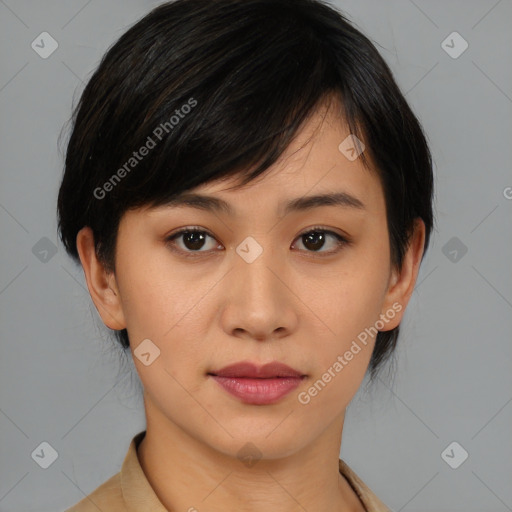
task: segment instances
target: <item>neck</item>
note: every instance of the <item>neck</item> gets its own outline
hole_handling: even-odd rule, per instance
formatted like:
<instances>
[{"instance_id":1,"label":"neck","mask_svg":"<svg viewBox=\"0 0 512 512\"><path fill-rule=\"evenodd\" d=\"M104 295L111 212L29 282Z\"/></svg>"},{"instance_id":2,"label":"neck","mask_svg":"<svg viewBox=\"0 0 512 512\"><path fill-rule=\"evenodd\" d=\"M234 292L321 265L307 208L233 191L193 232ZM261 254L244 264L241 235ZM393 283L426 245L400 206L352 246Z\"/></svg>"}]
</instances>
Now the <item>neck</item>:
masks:
<instances>
[{"instance_id":1,"label":"neck","mask_svg":"<svg viewBox=\"0 0 512 512\"><path fill-rule=\"evenodd\" d=\"M261 458L256 454L251 461L252 445L247 444L245 448L250 457L244 460L220 452L191 436L168 419L159 418L157 411L153 410L147 417L146 435L139 445L137 452L141 466L149 482L162 504L169 510L223 512L236 509L245 512L262 512L277 511L282 512L339 510L345 512L364 512L364 508L348 482L339 472L339 456L344 418L336 418L315 443L287 456L273 459Z\"/></svg>"}]
</instances>

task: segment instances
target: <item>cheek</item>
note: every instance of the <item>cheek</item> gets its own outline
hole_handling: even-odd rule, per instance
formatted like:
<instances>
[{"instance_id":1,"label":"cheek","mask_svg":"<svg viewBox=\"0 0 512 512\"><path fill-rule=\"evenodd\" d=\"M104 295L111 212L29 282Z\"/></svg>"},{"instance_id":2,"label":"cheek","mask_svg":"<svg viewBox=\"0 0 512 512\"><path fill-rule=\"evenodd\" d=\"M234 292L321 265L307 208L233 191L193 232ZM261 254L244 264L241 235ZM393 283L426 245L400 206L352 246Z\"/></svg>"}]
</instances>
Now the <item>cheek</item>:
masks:
<instances>
[{"instance_id":1,"label":"cheek","mask_svg":"<svg viewBox=\"0 0 512 512\"><path fill-rule=\"evenodd\" d=\"M194 281L194 286L190 286L190 279L169 267L169 262L164 256L152 254L140 254L132 254L130 258L120 259L118 265L119 285L128 333L133 336L133 341L139 338L153 338L160 343L165 343L178 328L180 321L186 322L188 313L197 305L204 293L199 281Z\"/></svg>"},{"instance_id":2,"label":"cheek","mask_svg":"<svg viewBox=\"0 0 512 512\"><path fill-rule=\"evenodd\" d=\"M388 260L384 257L376 257L387 253L376 251L374 246L355 251L345 261L341 271L331 275L319 292L310 294L309 301L315 304L314 310L321 312L320 317L329 328L327 335L323 337L322 348L316 352L317 361L315 377L327 382L331 391L335 390L332 399L336 400L340 393L348 396L350 400L363 378L370 360L378 330L380 315L389 276L388 269Z\"/></svg>"},{"instance_id":3,"label":"cheek","mask_svg":"<svg viewBox=\"0 0 512 512\"><path fill-rule=\"evenodd\" d=\"M348 259L340 272L331 276L327 283L328 288L323 288L321 293L315 299L326 323L339 341L337 348L341 349L366 329L374 325L379 318L387 287L389 276L385 257L380 259L361 251L357 251Z\"/></svg>"},{"instance_id":4,"label":"cheek","mask_svg":"<svg viewBox=\"0 0 512 512\"><path fill-rule=\"evenodd\" d=\"M148 339L158 348L159 354L154 366L145 367L136 361L141 380L144 386L157 392L163 389L166 393L174 391L179 395L182 391L177 382L186 383L188 390L193 391L198 384L196 378L203 370L200 365L204 351L204 340L208 338L207 328L212 322L205 305L210 297L208 292L212 286L211 279L178 271L169 266L169 258L154 254L150 257L139 254L119 261L118 270L120 278L119 286L122 296L123 308L132 351L136 351L142 341Z\"/></svg>"},{"instance_id":5,"label":"cheek","mask_svg":"<svg viewBox=\"0 0 512 512\"><path fill-rule=\"evenodd\" d=\"M361 280L352 275L352 279L347 279L344 284L335 288L330 296L335 298L325 303L324 318L329 318L326 322L334 333L330 332L322 338L315 338L314 363L308 385L298 398L298 402L308 408L309 413L326 421L332 419L344 410L355 395L365 376L374 347L377 333L372 328L379 317L381 299L370 281L364 287Z\"/></svg>"}]
</instances>

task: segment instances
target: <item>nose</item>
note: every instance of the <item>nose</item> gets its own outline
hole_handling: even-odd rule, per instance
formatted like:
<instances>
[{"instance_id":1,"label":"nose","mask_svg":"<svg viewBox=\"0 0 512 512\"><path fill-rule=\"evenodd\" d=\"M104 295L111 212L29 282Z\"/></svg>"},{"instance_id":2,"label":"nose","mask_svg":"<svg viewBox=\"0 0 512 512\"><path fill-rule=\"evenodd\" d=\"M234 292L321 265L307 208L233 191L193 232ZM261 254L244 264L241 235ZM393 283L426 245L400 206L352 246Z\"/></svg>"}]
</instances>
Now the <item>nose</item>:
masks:
<instances>
[{"instance_id":1,"label":"nose","mask_svg":"<svg viewBox=\"0 0 512 512\"><path fill-rule=\"evenodd\" d=\"M260 341L266 341L288 336L296 330L298 323L298 301L292 292L291 275L290 271L286 269L285 261L281 261L269 250L263 250L262 254L250 263L237 256L234 262L234 267L224 282L225 290L221 320L223 328L228 335Z\"/></svg>"}]
</instances>

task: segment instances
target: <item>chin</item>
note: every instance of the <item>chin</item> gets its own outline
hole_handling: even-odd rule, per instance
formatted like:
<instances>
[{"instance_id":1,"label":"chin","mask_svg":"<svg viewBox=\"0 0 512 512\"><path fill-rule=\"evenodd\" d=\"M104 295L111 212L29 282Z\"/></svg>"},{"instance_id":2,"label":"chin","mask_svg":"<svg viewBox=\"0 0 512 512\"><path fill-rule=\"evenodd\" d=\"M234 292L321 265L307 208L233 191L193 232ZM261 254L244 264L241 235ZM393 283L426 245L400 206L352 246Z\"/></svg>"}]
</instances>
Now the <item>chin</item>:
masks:
<instances>
[{"instance_id":1,"label":"chin","mask_svg":"<svg viewBox=\"0 0 512 512\"><path fill-rule=\"evenodd\" d=\"M251 424L244 428L237 429L231 428L227 429L233 437L231 437L227 434L214 438L203 438L203 442L207 444L213 449L221 453L226 456L237 459L243 462L246 460L276 460L288 457L298 452L308 444L308 440L297 435L297 429L284 428L279 432L280 427L276 428L279 423L274 422L272 428L263 428L255 422L251 420Z\"/></svg>"}]
</instances>

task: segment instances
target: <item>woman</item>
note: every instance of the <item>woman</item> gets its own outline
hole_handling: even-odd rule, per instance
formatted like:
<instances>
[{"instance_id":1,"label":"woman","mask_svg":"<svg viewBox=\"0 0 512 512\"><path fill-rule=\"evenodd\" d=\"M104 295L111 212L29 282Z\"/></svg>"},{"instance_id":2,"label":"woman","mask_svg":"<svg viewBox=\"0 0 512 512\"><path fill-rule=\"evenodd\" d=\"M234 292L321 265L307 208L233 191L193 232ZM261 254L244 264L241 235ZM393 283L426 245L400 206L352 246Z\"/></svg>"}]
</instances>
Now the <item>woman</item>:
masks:
<instances>
[{"instance_id":1,"label":"woman","mask_svg":"<svg viewBox=\"0 0 512 512\"><path fill-rule=\"evenodd\" d=\"M58 202L59 232L68 253L82 265L91 297L105 325L115 332L122 347L131 350L143 388L147 428L134 437L120 471L69 511L261 511L331 510L380 512L389 510L339 456L346 408L368 371L372 378L395 348L402 316L409 302L432 229L433 176L430 152L421 127L373 44L333 8L316 0L179 0L161 5L128 30L106 54L81 96L75 115Z\"/></svg>"}]
</instances>

